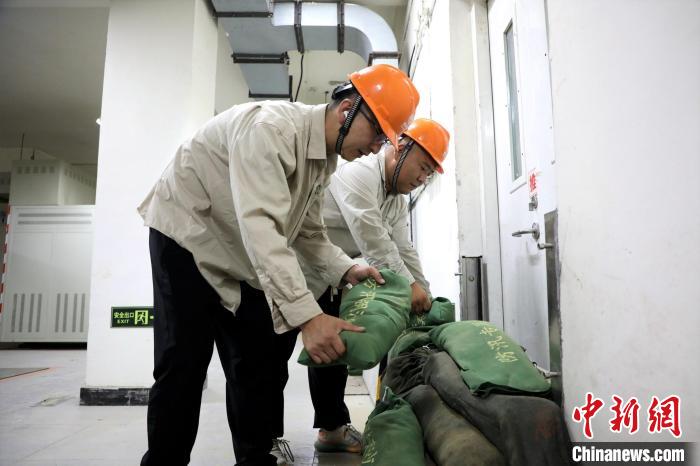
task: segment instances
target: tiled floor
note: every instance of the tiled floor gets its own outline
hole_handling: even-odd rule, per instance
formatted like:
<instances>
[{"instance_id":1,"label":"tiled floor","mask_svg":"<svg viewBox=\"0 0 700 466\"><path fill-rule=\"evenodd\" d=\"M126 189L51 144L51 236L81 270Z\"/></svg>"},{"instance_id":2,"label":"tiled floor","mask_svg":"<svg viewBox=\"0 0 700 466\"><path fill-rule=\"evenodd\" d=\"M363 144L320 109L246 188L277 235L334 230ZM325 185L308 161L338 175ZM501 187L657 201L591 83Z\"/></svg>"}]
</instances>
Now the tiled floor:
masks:
<instances>
[{"instance_id":1,"label":"tiled floor","mask_svg":"<svg viewBox=\"0 0 700 466\"><path fill-rule=\"evenodd\" d=\"M50 369L0 380L0 466L47 466L51 465L80 466L118 466L137 465L146 448L146 407L93 407L79 406L79 390L84 378L86 350L78 349L0 349L0 367L25 368L46 367ZM316 431L312 428L313 410L308 393L306 369L295 362L300 345L290 361L290 381L285 392L286 404L286 438L290 441L296 460L295 465L357 465L361 463L359 455L316 455L313 448ZM208 388L204 391L198 436L193 450L191 464L202 466L234 465L234 457L225 412L224 376L215 354L209 369ZM370 397L365 394L345 395L354 425L361 431L373 406ZM363 384L359 378L348 392L363 392L356 387Z\"/></svg>"}]
</instances>

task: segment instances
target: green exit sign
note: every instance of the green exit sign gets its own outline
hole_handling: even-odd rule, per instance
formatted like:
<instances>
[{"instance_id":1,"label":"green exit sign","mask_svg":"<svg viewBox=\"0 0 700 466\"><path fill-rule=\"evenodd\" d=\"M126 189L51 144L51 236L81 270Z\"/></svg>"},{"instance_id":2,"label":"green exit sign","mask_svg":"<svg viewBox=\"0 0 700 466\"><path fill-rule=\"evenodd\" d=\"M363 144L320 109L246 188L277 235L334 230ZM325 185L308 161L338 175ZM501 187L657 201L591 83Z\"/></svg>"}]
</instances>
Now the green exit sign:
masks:
<instances>
[{"instance_id":1,"label":"green exit sign","mask_svg":"<svg viewBox=\"0 0 700 466\"><path fill-rule=\"evenodd\" d=\"M153 321L154 317L153 312L153 307L112 307L111 312L111 327L114 328L126 327L130 328L149 327L153 327Z\"/></svg>"}]
</instances>

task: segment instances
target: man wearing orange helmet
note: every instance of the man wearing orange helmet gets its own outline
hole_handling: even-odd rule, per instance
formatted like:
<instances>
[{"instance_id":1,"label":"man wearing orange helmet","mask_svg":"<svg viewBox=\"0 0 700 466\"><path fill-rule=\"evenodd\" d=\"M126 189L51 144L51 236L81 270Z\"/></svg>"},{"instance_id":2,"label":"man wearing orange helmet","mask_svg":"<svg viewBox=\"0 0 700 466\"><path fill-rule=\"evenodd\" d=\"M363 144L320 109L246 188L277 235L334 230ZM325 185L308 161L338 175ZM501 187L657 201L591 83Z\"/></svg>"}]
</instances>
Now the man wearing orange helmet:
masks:
<instances>
[{"instance_id":1,"label":"man wearing orange helmet","mask_svg":"<svg viewBox=\"0 0 700 466\"><path fill-rule=\"evenodd\" d=\"M421 313L430 310L431 304L428 281L424 277L419 258L409 239L409 209L405 195L428 182L435 172L443 173L442 166L448 150L449 134L438 122L427 119L417 119L406 129L397 147L386 145L382 151L340 166L332 176L325 198L323 213L329 237L333 243L339 246L351 257L363 256L369 264L378 268L386 267L406 277L412 287L412 312ZM310 391L315 410L314 427L319 428L319 436L315 444L317 450L326 452L337 451L359 452L361 448L361 436L351 425L348 411L344 401L344 391L348 375L346 366L308 368ZM302 265L309 287L319 299L319 305L328 315L339 316L340 297L333 298L334 289L325 285L318 274L302 260Z\"/></svg>"},{"instance_id":2,"label":"man wearing orange helmet","mask_svg":"<svg viewBox=\"0 0 700 466\"><path fill-rule=\"evenodd\" d=\"M330 362L346 351L338 332L364 330L323 312L308 289L297 256L314 266L327 284L355 283L370 276L383 281L376 268L358 265L327 239L321 216L322 193L336 167L338 153L348 161L378 149L386 137L394 143L413 118L418 99L418 92L405 74L389 65L375 65L351 74L349 88L335 97L331 106L283 102L252 102L235 106L213 118L184 142L138 210L148 228L154 292L154 384L150 392L147 420L148 448L141 465L187 464L196 436L203 383L215 343L227 380L227 413L238 465L277 465L271 439L282 436L282 427L267 411L283 406L283 389L288 377L287 366L300 327L304 346L316 362Z\"/></svg>"}]
</instances>

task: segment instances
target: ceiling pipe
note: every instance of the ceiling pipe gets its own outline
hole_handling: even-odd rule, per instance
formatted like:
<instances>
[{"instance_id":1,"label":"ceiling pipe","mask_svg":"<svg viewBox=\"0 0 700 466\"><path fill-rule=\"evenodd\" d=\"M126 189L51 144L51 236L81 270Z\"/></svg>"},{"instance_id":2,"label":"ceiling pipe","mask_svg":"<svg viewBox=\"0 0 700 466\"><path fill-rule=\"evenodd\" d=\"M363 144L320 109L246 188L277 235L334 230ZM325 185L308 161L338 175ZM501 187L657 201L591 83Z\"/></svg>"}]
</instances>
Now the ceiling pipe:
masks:
<instances>
[{"instance_id":1,"label":"ceiling pipe","mask_svg":"<svg viewBox=\"0 0 700 466\"><path fill-rule=\"evenodd\" d=\"M340 53L349 50L364 58L368 64L386 63L398 66L399 54L395 37L390 27L382 17L368 8L342 1L338 3L304 3L299 1L273 3L268 0L212 0L212 6L223 28L227 32L234 59L240 66L249 87L249 97L254 98L292 98L291 77L289 73L289 59L278 59L290 50L296 50L302 53L312 50L334 50Z\"/></svg>"}]
</instances>

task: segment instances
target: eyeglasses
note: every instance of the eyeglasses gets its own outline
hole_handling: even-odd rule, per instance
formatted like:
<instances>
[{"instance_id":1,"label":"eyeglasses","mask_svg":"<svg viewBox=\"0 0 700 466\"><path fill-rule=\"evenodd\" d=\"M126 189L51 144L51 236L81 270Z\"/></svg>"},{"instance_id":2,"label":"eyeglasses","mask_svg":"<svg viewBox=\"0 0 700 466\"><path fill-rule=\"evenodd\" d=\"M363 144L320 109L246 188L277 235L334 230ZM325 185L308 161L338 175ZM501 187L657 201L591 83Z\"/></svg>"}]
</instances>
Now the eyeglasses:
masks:
<instances>
[{"instance_id":1,"label":"eyeglasses","mask_svg":"<svg viewBox=\"0 0 700 466\"><path fill-rule=\"evenodd\" d=\"M432 162L428 162L426 159L430 157L420 145L416 144L414 140L405 135L402 135L400 141L402 152L399 159L405 159L412 151L413 153L415 148L426 155L424 156L419 153L415 153L411 163L417 164L417 168L421 171L421 177L423 177L422 185L429 185L436 177L437 170L438 166Z\"/></svg>"},{"instance_id":2,"label":"eyeglasses","mask_svg":"<svg viewBox=\"0 0 700 466\"><path fill-rule=\"evenodd\" d=\"M430 184L436 177L436 170L433 168L427 168L423 165L422 164L420 168L423 174L425 174L425 178L423 184L426 185Z\"/></svg>"},{"instance_id":3,"label":"eyeglasses","mask_svg":"<svg viewBox=\"0 0 700 466\"><path fill-rule=\"evenodd\" d=\"M421 170L425 175L427 179L428 179L432 178L435 174L436 173L436 169L431 167L426 168L426 166L425 165L421 165Z\"/></svg>"},{"instance_id":4,"label":"eyeglasses","mask_svg":"<svg viewBox=\"0 0 700 466\"><path fill-rule=\"evenodd\" d=\"M376 134L374 142L385 143L388 139L381 128L376 120L368 115L363 109L362 105L358 107L358 111L363 115L373 128Z\"/></svg>"}]
</instances>

